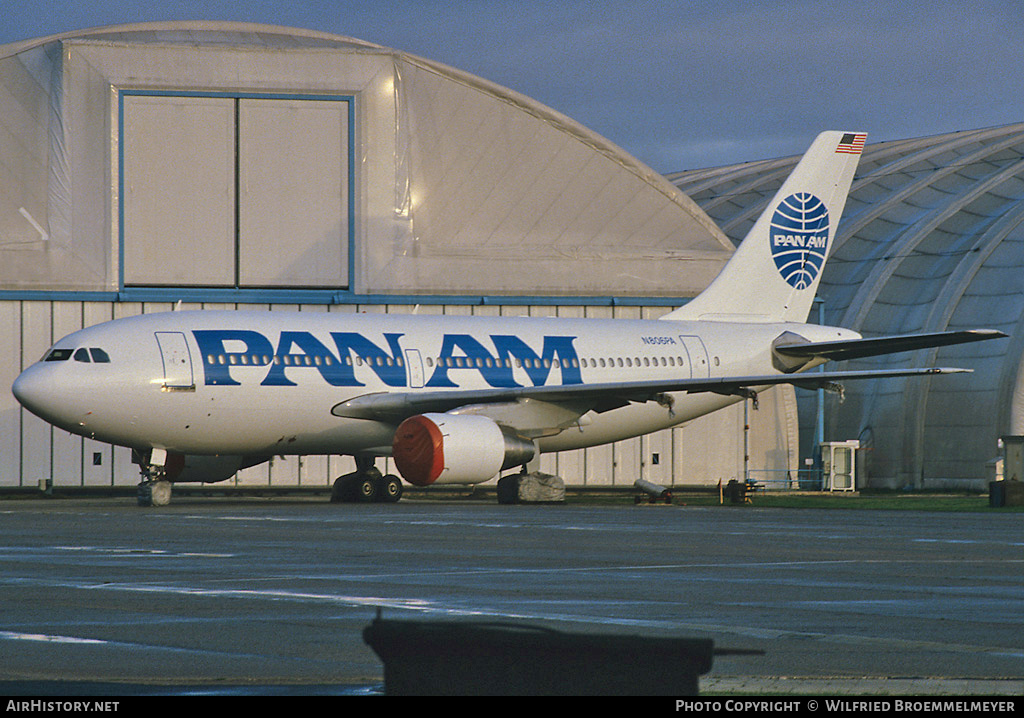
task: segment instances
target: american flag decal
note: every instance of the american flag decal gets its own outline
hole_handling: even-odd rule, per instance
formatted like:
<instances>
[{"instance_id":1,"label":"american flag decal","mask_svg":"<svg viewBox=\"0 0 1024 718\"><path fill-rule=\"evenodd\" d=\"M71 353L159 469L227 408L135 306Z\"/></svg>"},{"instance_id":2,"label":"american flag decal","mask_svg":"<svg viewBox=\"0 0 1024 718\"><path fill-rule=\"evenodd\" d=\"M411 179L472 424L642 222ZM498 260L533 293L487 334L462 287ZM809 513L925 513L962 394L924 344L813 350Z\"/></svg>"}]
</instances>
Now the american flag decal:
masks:
<instances>
[{"instance_id":1,"label":"american flag decal","mask_svg":"<svg viewBox=\"0 0 1024 718\"><path fill-rule=\"evenodd\" d=\"M836 153L853 154L858 155L862 153L866 139L866 134L860 134L848 133L843 135L835 151Z\"/></svg>"}]
</instances>

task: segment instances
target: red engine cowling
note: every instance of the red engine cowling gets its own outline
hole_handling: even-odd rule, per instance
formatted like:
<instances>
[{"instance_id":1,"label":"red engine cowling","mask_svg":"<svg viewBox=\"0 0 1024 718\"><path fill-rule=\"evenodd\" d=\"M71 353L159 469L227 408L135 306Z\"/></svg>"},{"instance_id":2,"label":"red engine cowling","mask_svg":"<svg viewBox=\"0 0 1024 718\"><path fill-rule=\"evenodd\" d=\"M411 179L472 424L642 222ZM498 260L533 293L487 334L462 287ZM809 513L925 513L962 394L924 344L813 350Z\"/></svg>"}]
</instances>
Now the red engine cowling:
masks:
<instances>
[{"instance_id":1,"label":"red engine cowling","mask_svg":"<svg viewBox=\"0 0 1024 718\"><path fill-rule=\"evenodd\" d=\"M426 486L434 483L473 484L489 480L504 469L523 464L532 459L537 450L533 442L501 427L489 418L481 416L432 413L410 417L399 425L393 441L393 457L396 466L406 481L417 486Z\"/></svg>"}]
</instances>

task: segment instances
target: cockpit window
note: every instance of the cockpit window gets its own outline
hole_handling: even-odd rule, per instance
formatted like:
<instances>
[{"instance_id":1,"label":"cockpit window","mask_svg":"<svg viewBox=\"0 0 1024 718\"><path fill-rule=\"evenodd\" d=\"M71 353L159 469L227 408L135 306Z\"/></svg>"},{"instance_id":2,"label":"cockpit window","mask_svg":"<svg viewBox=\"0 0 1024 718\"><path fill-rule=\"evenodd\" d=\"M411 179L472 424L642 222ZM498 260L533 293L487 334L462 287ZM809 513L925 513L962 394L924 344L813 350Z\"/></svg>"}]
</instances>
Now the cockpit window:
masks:
<instances>
[{"instance_id":1,"label":"cockpit window","mask_svg":"<svg viewBox=\"0 0 1024 718\"><path fill-rule=\"evenodd\" d=\"M84 363L111 363L110 355L103 348L93 347L88 348L82 347L77 349L71 348L53 348L45 355L43 361L48 362L52 362L67 361L73 357L76 361Z\"/></svg>"}]
</instances>

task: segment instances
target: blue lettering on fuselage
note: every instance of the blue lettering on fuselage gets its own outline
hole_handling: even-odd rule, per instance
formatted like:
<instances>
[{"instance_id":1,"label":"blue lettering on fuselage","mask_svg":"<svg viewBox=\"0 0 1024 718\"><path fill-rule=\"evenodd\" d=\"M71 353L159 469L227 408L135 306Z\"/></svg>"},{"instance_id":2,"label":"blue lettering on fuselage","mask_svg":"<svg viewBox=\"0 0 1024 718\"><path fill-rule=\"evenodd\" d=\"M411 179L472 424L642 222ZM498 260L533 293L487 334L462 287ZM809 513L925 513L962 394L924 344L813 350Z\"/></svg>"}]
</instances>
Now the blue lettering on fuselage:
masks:
<instances>
[{"instance_id":1,"label":"blue lettering on fuselage","mask_svg":"<svg viewBox=\"0 0 1024 718\"><path fill-rule=\"evenodd\" d=\"M199 346L203 362L206 385L239 385L239 382L231 377L230 370L232 366L243 363L243 356L246 363L253 363L259 366L265 366L271 362L274 351L269 340L257 332L249 330L194 330L193 334ZM228 352L226 346L228 342L241 344L245 347L240 351Z\"/></svg>"},{"instance_id":2,"label":"blue lettering on fuselage","mask_svg":"<svg viewBox=\"0 0 1024 718\"><path fill-rule=\"evenodd\" d=\"M454 370L474 370L479 372L491 387L508 388L521 386L513 378L513 365L522 367L534 386L545 385L553 367L560 367L562 384L581 384L582 380L577 353L573 346L574 336L545 336L540 356L520 338L512 335L494 335L490 337L497 351L493 355L474 337L464 334L445 334L436 368L427 383L426 387L455 387L460 386L448 374Z\"/></svg>"},{"instance_id":3,"label":"blue lettering on fuselage","mask_svg":"<svg viewBox=\"0 0 1024 718\"><path fill-rule=\"evenodd\" d=\"M192 330L202 357L206 385L237 386L241 383L231 371L251 367L269 367L260 384L266 386L295 386L295 372L313 369L331 386L364 386L356 377L355 367L365 365L387 386L399 388L408 384L399 333L383 333L387 350L360 334L353 332L330 332L336 351L308 331L282 331L275 350L270 339L253 330ZM511 335L491 335L496 352L491 353L479 340L468 334L445 334L432 376L426 383L426 387L459 387L448 373L469 370L478 372L489 386L503 388L522 386L514 380L513 367L522 367L534 386L546 384L553 368L559 368L562 384L582 384L580 365L573 343L574 336L544 336L540 355L519 337Z\"/></svg>"},{"instance_id":4,"label":"blue lettering on fuselage","mask_svg":"<svg viewBox=\"0 0 1024 718\"><path fill-rule=\"evenodd\" d=\"M401 359L400 334L384 334L390 353L359 334L350 332L330 333L337 349L337 354L309 332L301 331L282 331L275 351L270 340L257 332L249 330L194 330L193 334L199 346L204 366L206 385L240 385L239 381L232 377L231 370L241 366L271 366L261 384L265 386L295 386L296 382L287 375L301 369L315 369L327 383L333 386L364 386L355 377L355 366L366 364L387 386L398 387L406 385L404 364ZM227 342L239 343L245 347L240 351L227 351Z\"/></svg>"},{"instance_id":5,"label":"blue lettering on fuselage","mask_svg":"<svg viewBox=\"0 0 1024 718\"><path fill-rule=\"evenodd\" d=\"M505 363L509 356L521 362L533 385L538 386L546 384L552 367L560 367L562 384L582 384L579 361L573 342L576 337L570 336L545 336L540 357L521 338L511 335L498 335L491 337L496 347L498 359Z\"/></svg>"}]
</instances>

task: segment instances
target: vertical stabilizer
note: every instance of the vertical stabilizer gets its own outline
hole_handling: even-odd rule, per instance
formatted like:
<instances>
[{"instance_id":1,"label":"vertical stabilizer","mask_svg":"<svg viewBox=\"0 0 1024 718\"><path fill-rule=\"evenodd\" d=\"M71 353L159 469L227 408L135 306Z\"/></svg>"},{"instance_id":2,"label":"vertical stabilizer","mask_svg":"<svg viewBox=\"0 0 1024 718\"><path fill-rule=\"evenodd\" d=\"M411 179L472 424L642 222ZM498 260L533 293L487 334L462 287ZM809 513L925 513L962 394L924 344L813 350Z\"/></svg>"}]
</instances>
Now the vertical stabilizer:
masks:
<instances>
[{"instance_id":1,"label":"vertical stabilizer","mask_svg":"<svg viewBox=\"0 0 1024 718\"><path fill-rule=\"evenodd\" d=\"M756 222L731 259L707 289L689 303L662 318L673 320L768 321L806 321L847 197L866 138L865 134L830 131L820 134Z\"/></svg>"}]
</instances>

